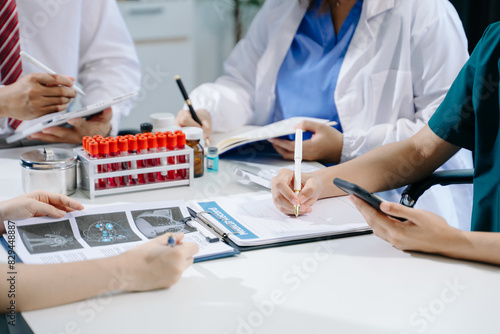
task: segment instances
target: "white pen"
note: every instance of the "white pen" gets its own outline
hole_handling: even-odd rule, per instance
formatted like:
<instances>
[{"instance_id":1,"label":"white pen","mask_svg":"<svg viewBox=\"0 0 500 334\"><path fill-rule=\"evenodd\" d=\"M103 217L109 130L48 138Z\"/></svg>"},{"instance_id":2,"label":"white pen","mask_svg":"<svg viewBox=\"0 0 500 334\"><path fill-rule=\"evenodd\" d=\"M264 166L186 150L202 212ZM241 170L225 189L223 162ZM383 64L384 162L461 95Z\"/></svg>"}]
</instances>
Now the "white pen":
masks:
<instances>
[{"instance_id":1,"label":"white pen","mask_svg":"<svg viewBox=\"0 0 500 334\"><path fill-rule=\"evenodd\" d=\"M297 196L301 190L301 169L302 153L303 129L297 129L295 135L295 149L294 156L295 164L294 173L295 171L294 180L294 191ZM300 208L300 204L298 205L294 205L295 215L297 217L299 216Z\"/></svg>"},{"instance_id":2,"label":"white pen","mask_svg":"<svg viewBox=\"0 0 500 334\"><path fill-rule=\"evenodd\" d=\"M21 51L19 55L39 68L49 74L56 75L57 73L49 68L45 65L30 55L23 51ZM85 96L86 94L80 88L75 85L73 85L73 89L80 94Z\"/></svg>"}]
</instances>

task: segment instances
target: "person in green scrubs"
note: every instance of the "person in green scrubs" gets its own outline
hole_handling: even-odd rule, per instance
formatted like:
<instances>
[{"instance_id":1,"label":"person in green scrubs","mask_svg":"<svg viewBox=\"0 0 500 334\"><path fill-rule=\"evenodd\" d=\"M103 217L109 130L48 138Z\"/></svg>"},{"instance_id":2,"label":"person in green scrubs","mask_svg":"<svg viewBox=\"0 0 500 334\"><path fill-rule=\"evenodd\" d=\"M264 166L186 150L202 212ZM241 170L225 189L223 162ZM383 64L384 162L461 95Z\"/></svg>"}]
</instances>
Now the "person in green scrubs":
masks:
<instances>
[{"instance_id":1,"label":"person in green scrubs","mask_svg":"<svg viewBox=\"0 0 500 334\"><path fill-rule=\"evenodd\" d=\"M320 198L344 195L343 191L333 185L332 180L337 177L353 182L372 192L387 190L415 182L429 175L450 158L462 147L474 152L475 163L472 232L463 231L450 227L444 219L428 211L413 209L395 203L385 202L381 205L381 213L356 197L350 196L376 234L399 249L434 253L456 258L500 264L500 234L490 232L500 232L500 93L499 89L500 23L495 23L488 28L468 61L459 74L443 102L425 127L419 132L407 140L383 146L349 162L302 176L303 188L299 196L292 191L293 171L281 170L278 176L273 179L273 199L279 210L292 215L294 205L301 204L301 214L313 211L312 205ZM389 217L388 215L406 218L405 223Z\"/></svg>"}]
</instances>

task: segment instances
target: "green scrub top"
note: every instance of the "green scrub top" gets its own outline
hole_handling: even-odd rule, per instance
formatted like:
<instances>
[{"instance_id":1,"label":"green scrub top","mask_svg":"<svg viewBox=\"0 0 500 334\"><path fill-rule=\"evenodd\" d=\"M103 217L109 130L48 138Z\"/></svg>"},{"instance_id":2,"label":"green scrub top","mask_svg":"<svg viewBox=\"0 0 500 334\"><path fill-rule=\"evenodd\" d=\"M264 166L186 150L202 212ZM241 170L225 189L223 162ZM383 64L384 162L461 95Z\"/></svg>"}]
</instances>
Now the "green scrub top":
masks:
<instances>
[{"instance_id":1,"label":"green scrub top","mask_svg":"<svg viewBox=\"0 0 500 334\"><path fill-rule=\"evenodd\" d=\"M500 35L500 23L495 23L488 27L476 48L453 84L443 102L428 123L432 131L442 139L452 144L472 150L475 154L474 161L475 168L474 177L474 194L471 230L476 231L483 231L500 232L500 135L499 131L500 109L499 105Z\"/></svg>"}]
</instances>

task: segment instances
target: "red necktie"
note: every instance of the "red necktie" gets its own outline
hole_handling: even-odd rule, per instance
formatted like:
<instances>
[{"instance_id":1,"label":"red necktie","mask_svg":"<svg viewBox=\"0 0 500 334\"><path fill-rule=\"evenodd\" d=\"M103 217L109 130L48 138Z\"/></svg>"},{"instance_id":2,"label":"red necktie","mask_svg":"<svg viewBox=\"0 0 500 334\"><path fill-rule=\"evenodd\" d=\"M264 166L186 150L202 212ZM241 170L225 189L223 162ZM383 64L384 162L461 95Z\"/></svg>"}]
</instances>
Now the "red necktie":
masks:
<instances>
[{"instance_id":1,"label":"red necktie","mask_svg":"<svg viewBox=\"0 0 500 334\"><path fill-rule=\"evenodd\" d=\"M22 72L22 67L20 55L19 30L19 24L16 4L15 0L2 0L0 7L0 74L2 85L8 85L17 81ZM9 119L9 125L14 129L16 129L22 121L10 118Z\"/></svg>"}]
</instances>

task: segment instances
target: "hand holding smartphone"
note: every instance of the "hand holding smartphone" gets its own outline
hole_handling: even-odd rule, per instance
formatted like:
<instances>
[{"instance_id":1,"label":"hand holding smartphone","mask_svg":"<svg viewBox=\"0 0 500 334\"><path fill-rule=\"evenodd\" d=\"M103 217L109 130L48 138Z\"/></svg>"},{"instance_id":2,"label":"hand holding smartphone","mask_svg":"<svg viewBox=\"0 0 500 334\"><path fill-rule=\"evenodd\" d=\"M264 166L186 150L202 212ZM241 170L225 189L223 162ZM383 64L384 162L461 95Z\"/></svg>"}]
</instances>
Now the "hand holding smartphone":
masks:
<instances>
[{"instance_id":1,"label":"hand holding smartphone","mask_svg":"<svg viewBox=\"0 0 500 334\"><path fill-rule=\"evenodd\" d=\"M337 178L333 180L334 185L351 195L354 195L369 204L376 209L381 212L380 205L383 201L380 197L376 195L369 192L363 188L353 183ZM387 215L390 217L402 221L406 221L406 219L404 218Z\"/></svg>"}]
</instances>

